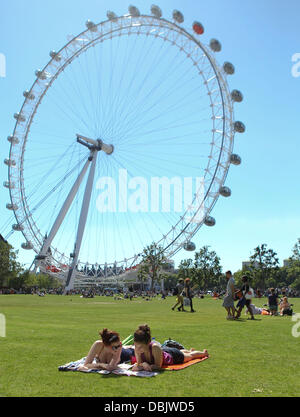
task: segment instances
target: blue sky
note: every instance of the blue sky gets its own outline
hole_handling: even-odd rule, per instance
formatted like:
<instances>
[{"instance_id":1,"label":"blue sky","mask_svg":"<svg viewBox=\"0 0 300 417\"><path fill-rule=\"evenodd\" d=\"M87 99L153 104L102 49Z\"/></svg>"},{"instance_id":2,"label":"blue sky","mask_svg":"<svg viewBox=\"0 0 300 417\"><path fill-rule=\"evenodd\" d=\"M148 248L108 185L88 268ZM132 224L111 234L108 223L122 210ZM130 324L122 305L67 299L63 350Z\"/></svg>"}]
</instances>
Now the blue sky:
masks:
<instances>
[{"instance_id":1,"label":"blue sky","mask_svg":"<svg viewBox=\"0 0 300 417\"><path fill-rule=\"evenodd\" d=\"M202 228L193 239L197 246L210 245L221 258L224 270L230 269L234 271L240 268L242 261L247 260L257 245L265 243L277 252L281 262L290 255L293 246L300 235L299 150L299 113L300 79L292 76L292 56L300 51L299 21L300 3L296 0L279 1L275 0L246 0L242 2L234 0L207 2L186 0L182 1L163 1L159 3L165 18L171 19L173 9L181 10L185 17L184 27L190 28L194 20L199 20L205 27L204 41L208 42L210 38L218 38L222 44L222 52L216 57L220 63L226 60L233 62L237 71L229 80L230 89L239 88L244 94L244 102L235 106L235 118L244 122L248 131L242 135L236 135L234 151L242 157L242 166L231 168L225 184L233 190L230 199L219 198L212 214L218 222L214 228ZM22 92L34 82L34 71L47 63L50 49L59 49L66 43L68 34L76 35L84 30L87 18L99 22L106 19L106 10L112 10L119 15L126 14L129 3L122 1L105 1L87 0L83 2L67 0L60 1L54 0L42 6L39 0L19 0L2 5L0 20L0 52L6 56L6 78L0 78L0 119L1 161L8 156L9 148L6 138L12 133L14 126L13 114L19 110L23 101ZM3 186L0 190L1 212L0 228L12 214L4 207L9 200L7 191ZM135 5L144 13L149 12L152 1L134 1ZM15 233L11 238L11 242L17 249L25 239ZM20 249L20 261L30 264L30 254ZM7 176L7 167L2 163L0 167L1 185ZM175 257L176 263L191 255L182 251Z\"/></svg>"}]
</instances>

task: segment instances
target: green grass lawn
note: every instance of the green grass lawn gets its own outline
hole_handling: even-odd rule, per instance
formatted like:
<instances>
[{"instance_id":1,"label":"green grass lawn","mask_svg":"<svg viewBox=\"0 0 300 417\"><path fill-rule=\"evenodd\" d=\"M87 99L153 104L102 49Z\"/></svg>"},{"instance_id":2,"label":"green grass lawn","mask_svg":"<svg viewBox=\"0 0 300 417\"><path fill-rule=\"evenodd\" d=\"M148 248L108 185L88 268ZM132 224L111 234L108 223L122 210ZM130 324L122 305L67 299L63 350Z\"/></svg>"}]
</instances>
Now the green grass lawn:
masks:
<instances>
[{"instance_id":1,"label":"green grass lawn","mask_svg":"<svg viewBox=\"0 0 300 417\"><path fill-rule=\"evenodd\" d=\"M222 301L209 298L194 300L195 314L171 311L175 296L164 300L160 298L148 302L141 299L117 301L110 297L96 297L92 299L83 299L78 296L51 296L41 297L29 295L0 295L0 312L6 316L6 338L0 337L0 396L87 396L114 397L141 396L145 397L258 396L300 396L300 338L292 337L292 328L295 324L290 317L257 316L257 321L248 321L243 313L241 321L226 321ZM208 360L179 371L166 371L152 378L142 378L110 375L88 374L77 372L58 372L58 366L85 356L93 342L98 339L98 331L105 327L118 331L123 339L134 331L138 324L148 323L155 338L162 342L170 337L180 342L187 348L207 348L211 356ZM300 311L300 299L293 299L295 313ZM262 306L266 299L255 300L256 306Z\"/></svg>"}]
</instances>

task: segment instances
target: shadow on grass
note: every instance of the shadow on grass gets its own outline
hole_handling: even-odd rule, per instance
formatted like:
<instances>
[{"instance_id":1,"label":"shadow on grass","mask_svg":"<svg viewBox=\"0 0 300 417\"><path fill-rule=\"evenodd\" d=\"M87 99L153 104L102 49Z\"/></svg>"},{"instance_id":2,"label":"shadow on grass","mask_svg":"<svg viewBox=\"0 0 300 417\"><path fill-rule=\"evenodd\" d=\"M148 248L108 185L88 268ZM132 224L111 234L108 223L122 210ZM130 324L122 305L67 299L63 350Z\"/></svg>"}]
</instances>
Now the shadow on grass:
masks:
<instances>
[{"instance_id":1,"label":"shadow on grass","mask_svg":"<svg viewBox=\"0 0 300 417\"><path fill-rule=\"evenodd\" d=\"M247 321L262 321L262 319L256 318L253 320L252 320L249 318L248 317Z\"/></svg>"},{"instance_id":2,"label":"shadow on grass","mask_svg":"<svg viewBox=\"0 0 300 417\"><path fill-rule=\"evenodd\" d=\"M123 376L125 377L128 376L137 378L148 379L156 376L154 375L152 376L141 377L139 376L129 375L123 374L125 375L119 375L111 373L112 374L102 375L102 376L106 378L119 378ZM156 375L157 376L163 373L167 371L168 370L162 370L158 371L154 371L159 373Z\"/></svg>"},{"instance_id":3,"label":"shadow on grass","mask_svg":"<svg viewBox=\"0 0 300 417\"><path fill-rule=\"evenodd\" d=\"M256 318L253 320L252 320L249 318L240 318L232 320L229 321L236 322L244 323L248 321L262 321L262 319L258 319Z\"/></svg>"}]
</instances>

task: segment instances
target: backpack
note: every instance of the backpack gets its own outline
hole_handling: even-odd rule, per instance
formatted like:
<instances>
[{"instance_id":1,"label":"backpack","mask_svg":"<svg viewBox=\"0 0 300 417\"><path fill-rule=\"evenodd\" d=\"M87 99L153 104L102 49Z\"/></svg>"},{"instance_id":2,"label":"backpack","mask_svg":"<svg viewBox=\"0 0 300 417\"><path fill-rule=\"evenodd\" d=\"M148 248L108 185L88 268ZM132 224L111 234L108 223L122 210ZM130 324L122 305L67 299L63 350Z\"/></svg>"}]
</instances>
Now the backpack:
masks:
<instances>
[{"instance_id":1,"label":"backpack","mask_svg":"<svg viewBox=\"0 0 300 417\"><path fill-rule=\"evenodd\" d=\"M178 295L179 291L178 292L178 287L175 287L174 291L173 292L174 297L176 295Z\"/></svg>"},{"instance_id":2,"label":"backpack","mask_svg":"<svg viewBox=\"0 0 300 417\"><path fill-rule=\"evenodd\" d=\"M162 344L162 348L166 347L175 348L180 349L178 350L185 349L183 345L182 345L178 342L169 338L169 339Z\"/></svg>"}]
</instances>

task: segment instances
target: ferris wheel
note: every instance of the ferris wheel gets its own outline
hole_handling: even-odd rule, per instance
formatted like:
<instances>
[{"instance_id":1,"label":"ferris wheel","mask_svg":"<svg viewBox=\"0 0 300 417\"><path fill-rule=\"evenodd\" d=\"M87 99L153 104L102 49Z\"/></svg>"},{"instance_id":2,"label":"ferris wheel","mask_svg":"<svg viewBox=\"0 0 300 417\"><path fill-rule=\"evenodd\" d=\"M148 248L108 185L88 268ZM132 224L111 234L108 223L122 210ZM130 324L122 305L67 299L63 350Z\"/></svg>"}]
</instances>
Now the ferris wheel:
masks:
<instances>
[{"instance_id":1,"label":"ferris wheel","mask_svg":"<svg viewBox=\"0 0 300 417\"><path fill-rule=\"evenodd\" d=\"M50 60L45 67L35 72L36 78L30 89L24 92L24 102L20 111L14 115L16 122L13 134L7 138L10 143L9 158L4 161L8 168L8 180L3 185L9 189L11 202L5 206L14 213L16 221L11 230L23 233L25 240L21 247L36 252L35 262L44 270L65 276L67 289L73 288L75 274L103 279L109 275L117 276L138 263L144 247L154 242L170 260L180 249L195 250L192 238L202 226L213 227L216 222L210 213L220 196L229 197L232 191L225 184L230 164L239 165L242 158L233 153L234 135L245 131L245 125L234 118L234 104L244 100L240 90L229 90L226 77L235 73L235 67L229 62L219 65L216 60L216 54L221 51L221 44L216 38L203 43L204 27L196 20L190 30L183 27L184 15L175 9L171 20L164 18L160 7L153 5L150 14L142 14L135 6L129 6L127 15L119 16L109 10L106 20L98 24L87 20L85 30L77 36L70 36L67 44L57 51L50 51Z\"/></svg>"}]
</instances>

